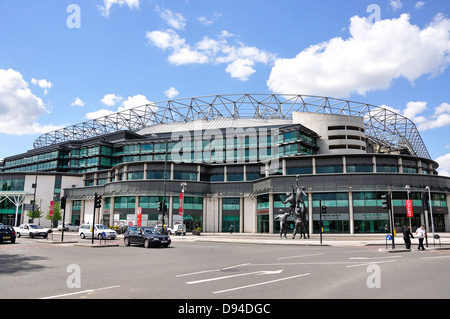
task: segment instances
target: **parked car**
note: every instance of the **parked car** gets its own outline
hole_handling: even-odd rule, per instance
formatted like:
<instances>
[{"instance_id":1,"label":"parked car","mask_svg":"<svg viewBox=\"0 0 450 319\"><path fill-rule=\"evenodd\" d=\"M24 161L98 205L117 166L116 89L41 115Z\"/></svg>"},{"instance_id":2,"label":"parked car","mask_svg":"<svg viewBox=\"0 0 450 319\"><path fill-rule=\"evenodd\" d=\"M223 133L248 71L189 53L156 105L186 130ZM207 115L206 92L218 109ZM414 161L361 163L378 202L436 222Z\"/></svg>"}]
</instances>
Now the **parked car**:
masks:
<instances>
[{"instance_id":1,"label":"parked car","mask_svg":"<svg viewBox=\"0 0 450 319\"><path fill-rule=\"evenodd\" d=\"M174 226L172 232L176 234L177 235L181 235L181 234L185 235L186 233L186 225L182 224L177 224L175 225Z\"/></svg>"},{"instance_id":2,"label":"parked car","mask_svg":"<svg viewBox=\"0 0 450 319\"><path fill-rule=\"evenodd\" d=\"M161 234L156 228L150 227L129 227L124 236L124 242L125 246L130 246L131 244L142 245L146 248L153 246L158 246L167 247L171 244L171 240L169 236Z\"/></svg>"},{"instance_id":3,"label":"parked car","mask_svg":"<svg viewBox=\"0 0 450 319\"><path fill-rule=\"evenodd\" d=\"M15 229L16 233L19 238L22 236L28 236L32 238L41 236L39 237L47 238L48 236L48 230L47 230L36 224L23 224L16 228Z\"/></svg>"},{"instance_id":4,"label":"parked car","mask_svg":"<svg viewBox=\"0 0 450 319\"><path fill-rule=\"evenodd\" d=\"M16 233L13 227L1 224L0 227L0 243L4 242L5 241L10 241L11 243L15 243L16 239Z\"/></svg>"},{"instance_id":5,"label":"parked car","mask_svg":"<svg viewBox=\"0 0 450 319\"><path fill-rule=\"evenodd\" d=\"M167 226L166 224L165 231L164 233L163 230L162 225L158 225L155 227L161 234L170 235L174 232L173 231L172 228Z\"/></svg>"},{"instance_id":6,"label":"parked car","mask_svg":"<svg viewBox=\"0 0 450 319\"><path fill-rule=\"evenodd\" d=\"M79 228L80 227L72 223L64 223L64 231L78 231ZM62 225L60 224L57 229L60 231L62 231Z\"/></svg>"},{"instance_id":7,"label":"parked car","mask_svg":"<svg viewBox=\"0 0 450 319\"><path fill-rule=\"evenodd\" d=\"M94 237L98 237L96 238L101 239L103 238L102 234L104 233L106 235L105 238L114 239L117 237L117 232L101 224L96 224L95 226L94 233ZM78 231L79 236L83 239L88 238L92 238L92 234L91 227L94 225L90 224L84 224L82 225L81 225Z\"/></svg>"}]
</instances>

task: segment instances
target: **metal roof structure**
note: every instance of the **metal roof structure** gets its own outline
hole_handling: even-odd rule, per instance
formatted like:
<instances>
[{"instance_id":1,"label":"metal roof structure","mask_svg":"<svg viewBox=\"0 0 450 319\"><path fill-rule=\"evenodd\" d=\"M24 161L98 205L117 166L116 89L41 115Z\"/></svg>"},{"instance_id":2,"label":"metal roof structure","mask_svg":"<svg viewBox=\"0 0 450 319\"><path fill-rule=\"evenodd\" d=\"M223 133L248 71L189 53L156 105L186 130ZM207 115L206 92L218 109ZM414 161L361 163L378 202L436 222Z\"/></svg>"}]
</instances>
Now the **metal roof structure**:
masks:
<instances>
[{"instance_id":1,"label":"metal roof structure","mask_svg":"<svg viewBox=\"0 0 450 319\"><path fill-rule=\"evenodd\" d=\"M234 119L241 119L245 118L271 120L276 119L280 120L292 119L293 112L301 112L320 113L364 117L366 137L374 143L392 149L407 149L411 155L431 159L430 155L423 141L415 124L404 116L386 108L363 103L328 97L290 94L224 94L162 101L136 107L44 134L37 138L33 145L35 149L68 141L81 140L100 136L124 130L137 132L154 125L172 123L186 123L198 120L210 120L222 117Z\"/></svg>"}]
</instances>

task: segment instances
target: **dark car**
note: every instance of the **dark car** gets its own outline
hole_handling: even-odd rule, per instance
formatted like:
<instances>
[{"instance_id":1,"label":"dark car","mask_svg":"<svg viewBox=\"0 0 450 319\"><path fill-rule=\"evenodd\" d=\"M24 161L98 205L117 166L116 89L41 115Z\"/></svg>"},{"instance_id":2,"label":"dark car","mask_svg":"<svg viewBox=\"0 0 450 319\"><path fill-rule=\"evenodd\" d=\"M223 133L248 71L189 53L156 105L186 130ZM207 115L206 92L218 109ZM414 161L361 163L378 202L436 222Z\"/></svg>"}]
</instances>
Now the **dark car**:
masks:
<instances>
[{"instance_id":1,"label":"dark car","mask_svg":"<svg viewBox=\"0 0 450 319\"><path fill-rule=\"evenodd\" d=\"M124 243L126 247L132 244L140 245L144 245L145 248L159 246L163 247L167 247L171 244L171 240L169 236L161 234L156 228L150 227L131 227L124 233Z\"/></svg>"},{"instance_id":2,"label":"dark car","mask_svg":"<svg viewBox=\"0 0 450 319\"><path fill-rule=\"evenodd\" d=\"M11 243L15 243L16 239L16 233L13 227L11 226L1 225L0 228L0 243L2 243L4 241L10 241Z\"/></svg>"}]
</instances>

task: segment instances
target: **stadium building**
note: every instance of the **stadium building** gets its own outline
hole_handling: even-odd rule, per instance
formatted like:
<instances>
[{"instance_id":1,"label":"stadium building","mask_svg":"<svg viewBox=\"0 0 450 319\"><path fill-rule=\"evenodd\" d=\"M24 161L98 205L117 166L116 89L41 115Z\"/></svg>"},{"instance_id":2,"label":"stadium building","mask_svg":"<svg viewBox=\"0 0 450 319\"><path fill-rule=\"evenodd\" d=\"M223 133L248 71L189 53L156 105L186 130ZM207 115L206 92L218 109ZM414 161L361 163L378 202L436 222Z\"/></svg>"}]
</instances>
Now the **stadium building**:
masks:
<instances>
[{"instance_id":1,"label":"stadium building","mask_svg":"<svg viewBox=\"0 0 450 319\"><path fill-rule=\"evenodd\" d=\"M65 220L74 223L92 222L95 192L102 195L102 206L95 220L108 226L135 224L140 213L143 226L165 223L168 227L184 221L189 232L198 226L205 232L228 232L232 226L235 232L256 233L278 233L279 225L274 219L281 209L288 210L288 204L282 204L299 177L299 186L306 186L309 230L317 233L321 205L327 207L327 214L322 216L324 231L338 233L365 233L384 232L389 222L388 210L382 208L382 196L390 193L396 228L412 223L413 229L427 222L438 232L449 231L450 178L437 174L438 164L432 160L414 123L407 118L388 109L367 104L319 96L259 94L219 95L165 101L137 107L42 135L35 141L33 150L3 159L0 176L1 185L0 223L17 224L29 220L26 211L34 201L46 215L51 201L59 201L62 196L66 197ZM407 200L412 200L413 217L407 217ZM160 212L157 205L166 202L167 212ZM49 225L49 221L41 217L41 225Z\"/></svg>"}]
</instances>

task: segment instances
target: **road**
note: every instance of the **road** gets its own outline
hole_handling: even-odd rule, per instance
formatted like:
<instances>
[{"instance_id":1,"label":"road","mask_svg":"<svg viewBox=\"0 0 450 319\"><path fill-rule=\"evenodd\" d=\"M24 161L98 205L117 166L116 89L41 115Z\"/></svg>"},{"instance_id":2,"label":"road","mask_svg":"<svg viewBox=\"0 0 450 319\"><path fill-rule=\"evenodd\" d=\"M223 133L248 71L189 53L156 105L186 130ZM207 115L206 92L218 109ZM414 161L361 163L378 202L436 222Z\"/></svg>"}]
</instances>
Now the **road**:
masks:
<instances>
[{"instance_id":1,"label":"road","mask_svg":"<svg viewBox=\"0 0 450 319\"><path fill-rule=\"evenodd\" d=\"M450 254L449 250L400 253L380 253L377 247L308 247L281 245L193 242L174 239L170 248L125 247L120 240L110 241L119 243L119 247L95 248L77 247L70 244L51 244L41 240L34 240L22 237L14 244L5 243L0 245L0 282L5 289L0 289L0 298L51 299L175 299L184 305L184 301L197 299L220 300L253 300L327 298L351 299L396 298L450 298Z\"/></svg>"}]
</instances>

